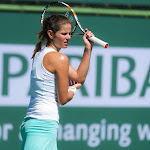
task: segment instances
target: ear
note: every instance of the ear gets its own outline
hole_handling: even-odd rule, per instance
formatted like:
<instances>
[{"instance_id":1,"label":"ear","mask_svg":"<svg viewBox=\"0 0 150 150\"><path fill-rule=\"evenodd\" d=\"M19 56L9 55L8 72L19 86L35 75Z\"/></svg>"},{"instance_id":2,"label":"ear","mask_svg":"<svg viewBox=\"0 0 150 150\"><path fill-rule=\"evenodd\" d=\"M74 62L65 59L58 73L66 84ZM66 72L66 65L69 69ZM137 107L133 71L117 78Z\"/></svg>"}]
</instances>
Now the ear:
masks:
<instances>
[{"instance_id":1,"label":"ear","mask_svg":"<svg viewBox=\"0 0 150 150\"><path fill-rule=\"evenodd\" d=\"M50 39L53 39L54 34L52 30L48 30L47 33Z\"/></svg>"}]
</instances>

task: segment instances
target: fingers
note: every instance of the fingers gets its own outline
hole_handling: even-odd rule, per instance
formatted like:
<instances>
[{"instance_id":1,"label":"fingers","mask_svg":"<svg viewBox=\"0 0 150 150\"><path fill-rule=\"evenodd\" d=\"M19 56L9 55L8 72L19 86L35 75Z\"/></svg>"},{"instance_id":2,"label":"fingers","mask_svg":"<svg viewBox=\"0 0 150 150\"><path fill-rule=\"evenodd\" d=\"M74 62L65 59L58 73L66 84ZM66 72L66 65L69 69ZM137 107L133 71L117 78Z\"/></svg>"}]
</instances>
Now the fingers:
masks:
<instances>
[{"instance_id":1,"label":"fingers","mask_svg":"<svg viewBox=\"0 0 150 150\"><path fill-rule=\"evenodd\" d=\"M89 38L94 36L94 34L86 28L85 31L85 33L83 37L83 40L85 44L85 47L88 48L92 49L92 48L94 44L94 42L90 41Z\"/></svg>"},{"instance_id":2,"label":"fingers","mask_svg":"<svg viewBox=\"0 0 150 150\"><path fill-rule=\"evenodd\" d=\"M88 40L89 37L93 37L95 35L93 33L86 28L85 31L85 35Z\"/></svg>"},{"instance_id":3,"label":"fingers","mask_svg":"<svg viewBox=\"0 0 150 150\"><path fill-rule=\"evenodd\" d=\"M82 85L82 84L75 81L69 80L69 87L76 87L74 88L79 89Z\"/></svg>"}]
</instances>

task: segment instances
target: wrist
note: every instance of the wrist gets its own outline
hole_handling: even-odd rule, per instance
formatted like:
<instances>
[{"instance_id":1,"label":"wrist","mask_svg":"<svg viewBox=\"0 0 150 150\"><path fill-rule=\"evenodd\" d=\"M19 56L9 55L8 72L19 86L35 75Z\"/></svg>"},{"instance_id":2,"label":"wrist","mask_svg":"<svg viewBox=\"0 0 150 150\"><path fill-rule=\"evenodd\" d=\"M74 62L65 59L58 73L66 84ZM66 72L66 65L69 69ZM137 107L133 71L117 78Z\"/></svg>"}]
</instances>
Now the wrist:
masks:
<instances>
[{"instance_id":1,"label":"wrist","mask_svg":"<svg viewBox=\"0 0 150 150\"><path fill-rule=\"evenodd\" d=\"M85 46L84 52L88 54L91 54L92 50L93 49Z\"/></svg>"},{"instance_id":2,"label":"wrist","mask_svg":"<svg viewBox=\"0 0 150 150\"><path fill-rule=\"evenodd\" d=\"M69 87L68 91L73 91L74 93L75 94L77 90L75 87Z\"/></svg>"}]
</instances>

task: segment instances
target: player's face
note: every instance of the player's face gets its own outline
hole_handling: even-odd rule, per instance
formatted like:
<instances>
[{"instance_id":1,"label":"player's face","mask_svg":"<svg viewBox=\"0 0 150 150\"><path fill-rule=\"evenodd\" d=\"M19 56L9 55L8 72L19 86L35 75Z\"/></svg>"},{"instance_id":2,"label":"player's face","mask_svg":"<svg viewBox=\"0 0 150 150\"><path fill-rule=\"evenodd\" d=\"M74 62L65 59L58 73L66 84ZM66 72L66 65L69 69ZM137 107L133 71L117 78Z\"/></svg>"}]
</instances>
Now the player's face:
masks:
<instances>
[{"instance_id":1,"label":"player's face","mask_svg":"<svg viewBox=\"0 0 150 150\"><path fill-rule=\"evenodd\" d=\"M60 26L60 30L55 33L53 37L53 42L52 43L57 49L66 48L67 48L69 41L71 38L71 24L67 23L69 24L65 24Z\"/></svg>"}]
</instances>

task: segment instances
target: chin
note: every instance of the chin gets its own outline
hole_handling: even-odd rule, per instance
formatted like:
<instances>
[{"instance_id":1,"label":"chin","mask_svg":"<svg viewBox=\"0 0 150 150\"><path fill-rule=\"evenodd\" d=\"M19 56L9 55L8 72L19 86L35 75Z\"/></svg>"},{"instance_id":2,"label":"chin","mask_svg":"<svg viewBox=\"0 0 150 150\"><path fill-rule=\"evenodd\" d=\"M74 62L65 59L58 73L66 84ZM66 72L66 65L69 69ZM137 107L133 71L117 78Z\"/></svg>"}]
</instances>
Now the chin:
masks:
<instances>
[{"instance_id":1,"label":"chin","mask_svg":"<svg viewBox=\"0 0 150 150\"><path fill-rule=\"evenodd\" d=\"M69 45L65 45L64 47L63 45L63 48L67 48L68 46Z\"/></svg>"}]
</instances>

